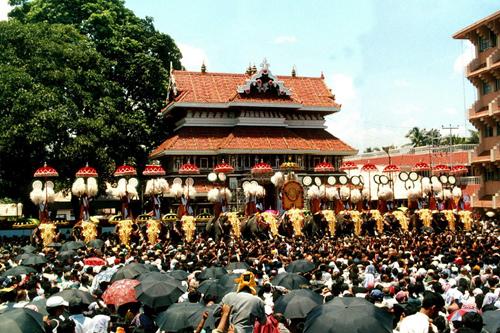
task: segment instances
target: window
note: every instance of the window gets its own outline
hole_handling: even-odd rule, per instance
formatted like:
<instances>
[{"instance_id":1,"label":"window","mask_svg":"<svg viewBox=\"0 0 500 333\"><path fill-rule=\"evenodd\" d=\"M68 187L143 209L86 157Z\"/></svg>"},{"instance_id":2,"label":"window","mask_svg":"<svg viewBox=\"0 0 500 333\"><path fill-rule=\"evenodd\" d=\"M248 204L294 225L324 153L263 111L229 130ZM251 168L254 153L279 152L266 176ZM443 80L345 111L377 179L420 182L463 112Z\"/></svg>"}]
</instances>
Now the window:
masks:
<instances>
[{"instance_id":1,"label":"window","mask_svg":"<svg viewBox=\"0 0 500 333\"><path fill-rule=\"evenodd\" d=\"M484 130L484 137L490 137L494 136L493 131L493 127L489 126L490 125L485 125Z\"/></svg>"},{"instance_id":2,"label":"window","mask_svg":"<svg viewBox=\"0 0 500 333\"><path fill-rule=\"evenodd\" d=\"M492 88L490 84L488 83L490 82L483 82L482 87L482 94L485 95L491 92L492 91L491 87Z\"/></svg>"},{"instance_id":3,"label":"window","mask_svg":"<svg viewBox=\"0 0 500 333\"><path fill-rule=\"evenodd\" d=\"M496 135L499 136L500 136L500 122L496 122Z\"/></svg>"},{"instance_id":4,"label":"window","mask_svg":"<svg viewBox=\"0 0 500 333\"><path fill-rule=\"evenodd\" d=\"M179 169L181 165L181 160L180 158L176 158L175 161L174 167L174 171L180 170Z\"/></svg>"},{"instance_id":5,"label":"window","mask_svg":"<svg viewBox=\"0 0 500 333\"><path fill-rule=\"evenodd\" d=\"M200 165L200 169L208 169L208 158L200 158L199 161Z\"/></svg>"},{"instance_id":6,"label":"window","mask_svg":"<svg viewBox=\"0 0 500 333\"><path fill-rule=\"evenodd\" d=\"M485 180L486 181L496 181L500 180L500 169L496 168L491 168L493 169L486 169L484 174Z\"/></svg>"},{"instance_id":7,"label":"window","mask_svg":"<svg viewBox=\"0 0 500 333\"><path fill-rule=\"evenodd\" d=\"M486 38L480 36L478 41L479 47L479 51L482 52L492 47L496 47L497 43L497 37L494 32L490 30L489 32L489 36Z\"/></svg>"}]
</instances>

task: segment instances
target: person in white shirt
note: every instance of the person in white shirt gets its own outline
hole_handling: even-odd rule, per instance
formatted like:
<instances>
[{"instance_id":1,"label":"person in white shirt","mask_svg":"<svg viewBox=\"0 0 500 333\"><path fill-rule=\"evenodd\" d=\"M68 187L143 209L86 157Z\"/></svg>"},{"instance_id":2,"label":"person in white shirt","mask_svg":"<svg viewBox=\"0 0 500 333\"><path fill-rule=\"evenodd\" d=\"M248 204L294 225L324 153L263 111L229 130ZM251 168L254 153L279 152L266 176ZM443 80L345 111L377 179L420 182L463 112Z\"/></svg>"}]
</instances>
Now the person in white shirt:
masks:
<instances>
[{"instance_id":1,"label":"person in white shirt","mask_svg":"<svg viewBox=\"0 0 500 333\"><path fill-rule=\"evenodd\" d=\"M437 317L440 311L445 306L444 300L441 295L437 294L438 293L428 291L424 293L424 297L421 310L417 313L404 318L399 324L399 333L438 333L438 329L431 321Z\"/></svg>"}]
</instances>

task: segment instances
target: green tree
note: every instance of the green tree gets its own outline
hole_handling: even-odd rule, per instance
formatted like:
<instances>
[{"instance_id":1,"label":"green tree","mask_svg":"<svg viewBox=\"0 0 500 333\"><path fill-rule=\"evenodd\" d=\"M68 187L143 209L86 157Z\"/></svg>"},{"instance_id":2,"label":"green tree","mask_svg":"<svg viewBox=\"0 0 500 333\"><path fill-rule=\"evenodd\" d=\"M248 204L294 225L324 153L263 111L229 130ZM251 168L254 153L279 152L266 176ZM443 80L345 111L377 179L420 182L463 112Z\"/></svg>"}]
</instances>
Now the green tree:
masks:
<instances>
[{"instance_id":1,"label":"green tree","mask_svg":"<svg viewBox=\"0 0 500 333\"><path fill-rule=\"evenodd\" d=\"M427 133L425 129L421 129L418 127L413 127L406 135L405 137L409 139L413 147L417 147L426 145L426 137Z\"/></svg>"},{"instance_id":2,"label":"green tree","mask_svg":"<svg viewBox=\"0 0 500 333\"><path fill-rule=\"evenodd\" d=\"M471 144L479 144L479 132L476 130L469 130L469 136L466 140L466 143Z\"/></svg>"},{"instance_id":3,"label":"green tree","mask_svg":"<svg viewBox=\"0 0 500 333\"><path fill-rule=\"evenodd\" d=\"M96 51L92 43L71 26L45 23L33 24L24 24L14 21L0 22L0 111L2 118L0 130L0 196L8 196L20 200L26 200L34 169L46 160L58 168L63 179L73 178L75 170L87 161L97 166L102 173L109 174L109 167L119 156L110 152L111 148L128 141L129 126L141 126L145 119L131 118L121 113L122 99L120 85L106 78L112 69L108 60Z\"/></svg>"}]
</instances>

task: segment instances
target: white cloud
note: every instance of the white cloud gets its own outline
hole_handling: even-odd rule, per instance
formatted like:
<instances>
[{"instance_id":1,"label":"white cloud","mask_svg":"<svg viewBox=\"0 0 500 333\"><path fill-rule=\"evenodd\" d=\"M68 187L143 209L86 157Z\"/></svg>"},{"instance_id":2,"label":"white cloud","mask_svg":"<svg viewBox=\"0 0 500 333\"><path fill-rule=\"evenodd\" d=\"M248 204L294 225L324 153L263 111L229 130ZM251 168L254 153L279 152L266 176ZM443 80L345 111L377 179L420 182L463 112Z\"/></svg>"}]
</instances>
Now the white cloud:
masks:
<instances>
[{"instance_id":1,"label":"white cloud","mask_svg":"<svg viewBox=\"0 0 500 333\"><path fill-rule=\"evenodd\" d=\"M397 87L408 87L410 86L410 82L408 80L402 79L395 79L393 82L393 84Z\"/></svg>"},{"instance_id":2,"label":"white cloud","mask_svg":"<svg viewBox=\"0 0 500 333\"><path fill-rule=\"evenodd\" d=\"M210 71L208 59L206 52L203 49L190 45L182 43L177 43L178 46L183 56L181 62L184 67L188 70L193 71L200 71L203 61L207 67L207 71Z\"/></svg>"},{"instance_id":3,"label":"white cloud","mask_svg":"<svg viewBox=\"0 0 500 333\"><path fill-rule=\"evenodd\" d=\"M354 100L356 96L356 92L354 87L353 80L352 76L340 73L335 73L330 76L326 76L326 80L327 84L332 90L332 91L335 96L338 103L342 104L350 102Z\"/></svg>"},{"instance_id":4,"label":"white cloud","mask_svg":"<svg viewBox=\"0 0 500 333\"><path fill-rule=\"evenodd\" d=\"M471 42L464 40L462 46L463 44L463 52L456 58L453 66L454 72L463 75L465 68L465 67L475 56L475 50L474 46Z\"/></svg>"},{"instance_id":5,"label":"white cloud","mask_svg":"<svg viewBox=\"0 0 500 333\"><path fill-rule=\"evenodd\" d=\"M444 109L443 112L444 113L451 116L455 116L458 115L458 111L454 108L452 107L448 107Z\"/></svg>"},{"instance_id":6,"label":"white cloud","mask_svg":"<svg viewBox=\"0 0 500 333\"><path fill-rule=\"evenodd\" d=\"M274 43L277 44L292 44L296 42L297 42L297 38L294 36L288 35L284 35L282 36L278 36L274 39Z\"/></svg>"},{"instance_id":7,"label":"white cloud","mask_svg":"<svg viewBox=\"0 0 500 333\"><path fill-rule=\"evenodd\" d=\"M0 0L0 21L2 21L7 20L8 16L8 14L12 8L8 3L8 0Z\"/></svg>"}]
</instances>

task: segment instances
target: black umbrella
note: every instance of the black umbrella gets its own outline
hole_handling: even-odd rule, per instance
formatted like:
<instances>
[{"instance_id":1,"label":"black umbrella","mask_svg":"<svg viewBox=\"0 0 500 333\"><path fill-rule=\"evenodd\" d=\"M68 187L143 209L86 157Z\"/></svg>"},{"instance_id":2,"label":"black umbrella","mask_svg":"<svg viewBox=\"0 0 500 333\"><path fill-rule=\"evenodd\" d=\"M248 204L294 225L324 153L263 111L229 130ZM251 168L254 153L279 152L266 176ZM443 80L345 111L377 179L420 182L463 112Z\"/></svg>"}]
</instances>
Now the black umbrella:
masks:
<instances>
[{"instance_id":1,"label":"black umbrella","mask_svg":"<svg viewBox=\"0 0 500 333\"><path fill-rule=\"evenodd\" d=\"M227 274L227 270L222 267L214 266L213 266L206 269L199 274L198 279L201 280L213 279L217 279Z\"/></svg>"},{"instance_id":2,"label":"black umbrella","mask_svg":"<svg viewBox=\"0 0 500 333\"><path fill-rule=\"evenodd\" d=\"M23 266L19 265L21 266L16 266L9 269L1 274L2 277L14 276L18 276L24 274L32 273L36 273L36 271L34 268L26 266Z\"/></svg>"},{"instance_id":3,"label":"black umbrella","mask_svg":"<svg viewBox=\"0 0 500 333\"><path fill-rule=\"evenodd\" d=\"M61 247L61 251L73 250L80 249L86 247L85 243L82 241L71 241L64 243Z\"/></svg>"},{"instance_id":4,"label":"black umbrella","mask_svg":"<svg viewBox=\"0 0 500 333\"><path fill-rule=\"evenodd\" d=\"M308 280L302 276L299 275L295 273L280 273L272 280L272 284L277 286L281 286L286 288L290 290L296 289L300 289L303 285L308 285Z\"/></svg>"},{"instance_id":5,"label":"black umbrella","mask_svg":"<svg viewBox=\"0 0 500 333\"><path fill-rule=\"evenodd\" d=\"M64 261L70 258L72 258L76 256L77 254L75 251L71 250L65 250L67 251L62 251L58 253L57 258L60 260Z\"/></svg>"},{"instance_id":6,"label":"black umbrella","mask_svg":"<svg viewBox=\"0 0 500 333\"><path fill-rule=\"evenodd\" d=\"M218 279L220 284L233 290L237 283L236 284L235 279L239 278L242 275L240 274L227 274Z\"/></svg>"},{"instance_id":7,"label":"black umbrella","mask_svg":"<svg viewBox=\"0 0 500 333\"><path fill-rule=\"evenodd\" d=\"M49 244L48 247L59 248L62 246L62 243L57 242L53 242Z\"/></svg>"},{"instance_id":8,"label":"black umbrella","mask_svg":"<svg viewBox=\"0 0 500 333\"><path fill-rule=\"evenodd\" d=\"M199 323L201 319L201 315L205 309L205 307L198 303L192 303L185 302L181 303L177 303L172 305L165 311L160 313L156 319L156 322L160 330L168 332L176 332L183 329L188 328L195 328Z\"/></svg>"},{"instance_id":9,"label":"black umbrella","mask_svg":"<svg viewBox=\"0 0 500 333\"><path fill-rule=\"evenodd\" d=\"M0 315L0 324L2 332L17 333L44 333L45 331L43 321L43 316L39 313L30 309L24 308L17 308L6 312Z\"/></svg>"},{"instance_id":10,"label":"black umbrella","mask_svg":"<svg viewBox=\"0 0 500 333\"><path fill-rule=\"evenodd\" d=\"M43 264L47 262L47 259L43 256L37 255L33 255L22 260L21 263L23 265L31 266L41 264Z\"/></svg>"},{"instance_id":11,"label":"black umbrella","mask_svg":"<svg viewBox=\"0 0 500 333\"><path fill-rule=\"evenodd\" d=\"M314 333L318 332L327 333L349 333L353 332L360 333L392 333L393 318L391 314L375 306L371 303L362 298L350 297L335 297L332 301L317 307L310 311L306 318L304 333Z\"/></svg>"},{"instance_id":12,"label":"black umbrella","mask_svg":"<svg viewBox=\"0 0 500 333\"><path fill-rule=\"evenodd\" d=\"M68 302L70 306L81 305L89 305L95 301L95 298L88 292L76 289L66 289L62 291L55 294L53 295L56 296L61 296L64 300Z\"/></svg>"},{"instance_id":13,"label":"black umbrella","mask_svg":"<svg viewBox=\"0 0 500 333\"><path fill-rule=\"evenodd\" d=\"M184 290L176 280L165 280L161 281L151 280L145 280L135 287L137 300L155 310L163 308L172 304L176 303L181 295L184 294Z\"/></svg>"},{"instance_id":14,"label":"black umbrella","mask_svg":"<svg viewBox=\"0 0 500 333\"><path fill-rule=\"evenodd\" d=\"M137 278L140 274L149 272L154 271L158 271L158 268L156 266L143 264L134 262L126 265L122 267L115 273L111 279L111 283L112 282L123 279L133 279Z\"/></svg>"},{"instance_id":15,"label":"black umbrella","mask_svg":"<svg viewBox=\"0 0 500 333\"><path fill-rule=\"evenodd\" d=\"M236 270L247 270L250 266L245 262L230 262L226 267L226 269L231 271Z\"/></svg>"},{"instance_id":16,"label":"black umbrella","mask_svg":"<svg viewBox=\"0 0 500 333\"><path fill-rule=\"evenodd\" d=\"M24 253L20 255L17 255L15 258L16 261L20 261L21 260L26 259L33 256L37 256L36 254L30 253Z\"/></svg>"},{"instance_id":17,"label":"black umbrella","mask_svg":"<svg viewBox=\"0 0 500 333\"><path fill-rule=\"evenodd\" d=\"M97 249L101 249L104 245L104 241L100 239L94 239L90 241L87 244L89 247Z\"/></svg>"},{"instance_id":18,"label":"black umbrella","mask_svg":"<svg viewBox=\"0 0 500 333\"><path fill-rule=\"evenodd\" d=\"M173 270L169 272L166 274L180 281L187 280L189 273L183 270Z\"/></svg>"},{"instance_id":19,"label":"black umbrella","mask_svg":"<svg viewBox=\"0 0 500 333\"><path fill-rule=\"evenodd\" d=\"M489 332L497 332L500 327L500 310L492 310L490 311L485 311L482 316L483 317L484 329Z\"/></svg>"},{"instance_id":20,"label":"black umbrella","mask_svg":"<svg viewBox=\"0 0 500 333\"><path fill-rule=\"evenodd\" d=\"M39 299L31 302L26 305L32 305L36 306L37 310L36 312L37 312L43 315L44 316L48 316L48 313L46 307L46 300L45 298L41 298Z\"/></svg>"},{"instance_id":21,"label":"black umbrella","mask_svg":"<svg viewBox=\"0 0 500 333\"><path fill-rule=\"evenodd\" d=\"M315 264L306 260L302 259L301 260L297 260L293 261L286 267L286 271L290 273L300 273L312 271L315 267Z\"/></svg>"},{"instance_id":22,"label":"black umbrella","mask_svg":"<svg viewBox=\"0 0 500 333\"><path fill-rule=\"evenodd\" d=\"M208 296L215 297L217 303L228 293L230 292L232 288L220 284L219 280L215 279L211 279L201 282L197 289L198 291L206 296Z\"/></svg>"},{"instance_id":23,"label":"black umbrella","mask_svg":"<svg viewBox=\"0 0 500 333\"><path fill-rule=\"evenodd\" d=\"M300 318L305 318L310 311L315 307L323 303L323 297L316 293L308 289L301 289L297 290L292 290L288 293L278 298L274 304L274 313L282 313L285 317L289 319Z\"/></svg>"},{"instance_id":24,"label":"black umbrella","mask_svg":"<svg viewBox=\"0 0 500 333\"><path fill-rule=\"evenodd\" d=\"M181 282L177 280L171 276L167 274L166 273L153 271L154 272L149 272L141 273L136 279L142 282L151 281L169 281L176 284L180 286L182 286Z\"/></svg>"},{"instance_id":25,"label":"black umbrella","mask_svg":"<svg viewBox=\"0 0 500 333\"><path fill-rule=\"evenodd\" d=\"M27 245L25 246L24 246L20 249L25 253L31 253L35 251L36 249L37 248L31 245Z\"/></svg>"}]
</instances>

